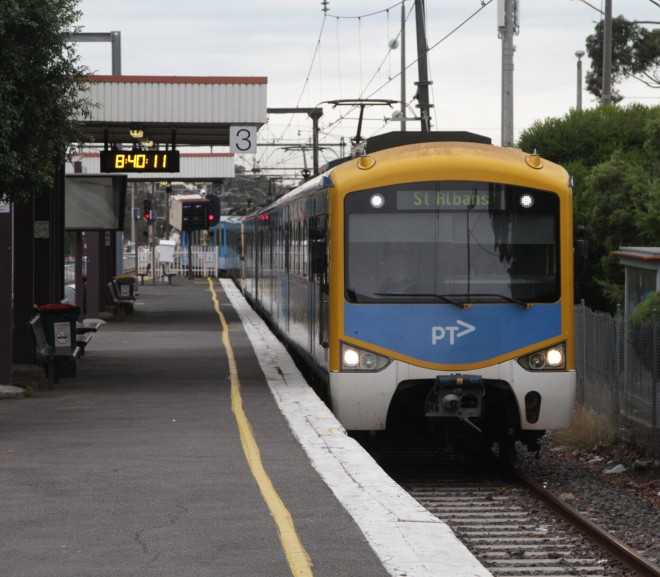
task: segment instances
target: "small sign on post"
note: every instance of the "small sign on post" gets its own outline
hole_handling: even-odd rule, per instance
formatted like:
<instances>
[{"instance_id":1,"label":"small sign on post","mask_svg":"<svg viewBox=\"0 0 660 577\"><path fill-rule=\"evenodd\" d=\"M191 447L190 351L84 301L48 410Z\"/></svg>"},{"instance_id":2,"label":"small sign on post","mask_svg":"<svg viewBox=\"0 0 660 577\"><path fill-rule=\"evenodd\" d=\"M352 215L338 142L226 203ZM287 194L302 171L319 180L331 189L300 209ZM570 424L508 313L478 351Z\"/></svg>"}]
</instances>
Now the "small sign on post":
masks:
<instances>
[{"instance_id":1,"label":"small sign on post","mask_svg":"<svg viewBox=\"0 0 660 577\"><path fill-rule=\"evenodd\" d=\"M229 135L230 152L237 154L255 154L257 150L257 126L244 126L236 125L234 126L230 126Z\"/></svg>"}]
</instances>

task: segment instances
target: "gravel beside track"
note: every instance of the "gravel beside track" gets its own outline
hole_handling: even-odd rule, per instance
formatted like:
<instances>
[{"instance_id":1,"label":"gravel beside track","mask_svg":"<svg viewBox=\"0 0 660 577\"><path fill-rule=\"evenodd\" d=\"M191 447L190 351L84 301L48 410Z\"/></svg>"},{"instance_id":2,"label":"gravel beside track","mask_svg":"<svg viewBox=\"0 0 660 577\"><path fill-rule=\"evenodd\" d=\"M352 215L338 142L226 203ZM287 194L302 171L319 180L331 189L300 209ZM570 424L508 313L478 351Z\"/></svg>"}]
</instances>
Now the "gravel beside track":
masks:
<instances>
[{"instance_id":1,"label":"gravel beside track","mask_svg":"<svg viewBox=\"0 0 660 577\"><path fill-rule=\"evenodd\" d=\"M520 450L518 456L518 467L538 481L572 507L605 529L622 542L640 553L650 561L660 565L660 464L657 460L642 457L623 447L603 448L590 454L582 454L558 447L552 448L550 442L544 442L538 461L532 453Z\"/></svg>"}]
</instances>

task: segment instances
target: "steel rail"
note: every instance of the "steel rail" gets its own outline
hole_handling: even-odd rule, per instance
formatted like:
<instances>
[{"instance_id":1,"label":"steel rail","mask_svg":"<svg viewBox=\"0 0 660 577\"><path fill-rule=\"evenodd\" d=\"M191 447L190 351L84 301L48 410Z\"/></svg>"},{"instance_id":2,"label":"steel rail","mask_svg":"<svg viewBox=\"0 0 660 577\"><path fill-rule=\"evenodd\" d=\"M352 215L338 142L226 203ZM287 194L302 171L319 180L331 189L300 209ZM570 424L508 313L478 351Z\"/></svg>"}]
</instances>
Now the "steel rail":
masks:
<instances>
[{"instance_id":1,"label":"steel rail","mask_svg":"<svg viewBox=\"0 0 660 577\"><path fill-rule=\"evenodd\" d=\"M619 561L634 571L641 577L660 577L660 567L642 556L576 510L545 489L541 484L523 472L513 468L512 471L521 482L528 487L545 503L569 523L605 549Z\"/></svg>"}]
</instances>

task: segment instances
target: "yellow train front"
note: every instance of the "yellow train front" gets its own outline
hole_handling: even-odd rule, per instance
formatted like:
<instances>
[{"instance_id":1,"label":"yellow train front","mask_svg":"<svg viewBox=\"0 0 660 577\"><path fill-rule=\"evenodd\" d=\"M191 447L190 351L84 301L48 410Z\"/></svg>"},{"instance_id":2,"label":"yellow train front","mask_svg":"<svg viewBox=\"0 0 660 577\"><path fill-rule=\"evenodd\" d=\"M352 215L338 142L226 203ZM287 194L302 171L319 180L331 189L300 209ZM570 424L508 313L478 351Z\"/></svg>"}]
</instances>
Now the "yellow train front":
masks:
<instances>
[{"instance_id":1,"label":"yellow train front","mask_svg":"<svg viewBox=\"0 0 660 577\"><path fill-rule=\"evenodd\" d=\"M347 430L429 430L444 444L462 447L495 443L509 450L518 439L533 450L544 431L569 425L575 393L573 338L573 232L571 179L564 169L536 155L483 143L480 136L461 133L468 141L443 141L443 133L422 135L423 142L392 146L392 134L366 142L366 154L337 165L244 221L244 291L290 345L313 367L328 389L332 409Z\"/></svg>"}]
</instances>

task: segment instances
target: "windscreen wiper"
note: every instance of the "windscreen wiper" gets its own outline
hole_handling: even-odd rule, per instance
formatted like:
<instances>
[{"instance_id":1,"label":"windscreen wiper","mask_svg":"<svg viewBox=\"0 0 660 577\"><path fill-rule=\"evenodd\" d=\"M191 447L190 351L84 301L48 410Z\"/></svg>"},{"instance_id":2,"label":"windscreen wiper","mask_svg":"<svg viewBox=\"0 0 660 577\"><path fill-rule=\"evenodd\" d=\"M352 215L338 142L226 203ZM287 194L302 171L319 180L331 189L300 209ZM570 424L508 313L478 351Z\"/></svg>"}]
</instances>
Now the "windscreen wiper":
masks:
<instances>
[{"instance_id":1,"label":"windscreen wiper","mask_svg":"<svg viewBox=\"0 0 660 577\"><path fill-rule=\"evenodd\" d=\"M532 307L532 304L503 294L495 293L476 293L478 294L462 295L452 295L455 296L460 296L468 299L468 300L474 297L479 298L489 298L500 299L506 302L513 304L517 304L523 308L528 309Z\"/></svg>"},{"instance_id":2,"label":"windscreen wiper","mask_svg":"<svg viewBox=\"0 0 660 577\"><path fill-rule=\"evenodd\" d=\"M469 307L469 303L455 300L452 297L458 296L460 297L465 295L444 295L432 293L400 293L388 292L386 293L374 293L375 296L409 297L434 298L442 301L448 304L451 304L463 309Z\"/></svg>"}]
</instances>

